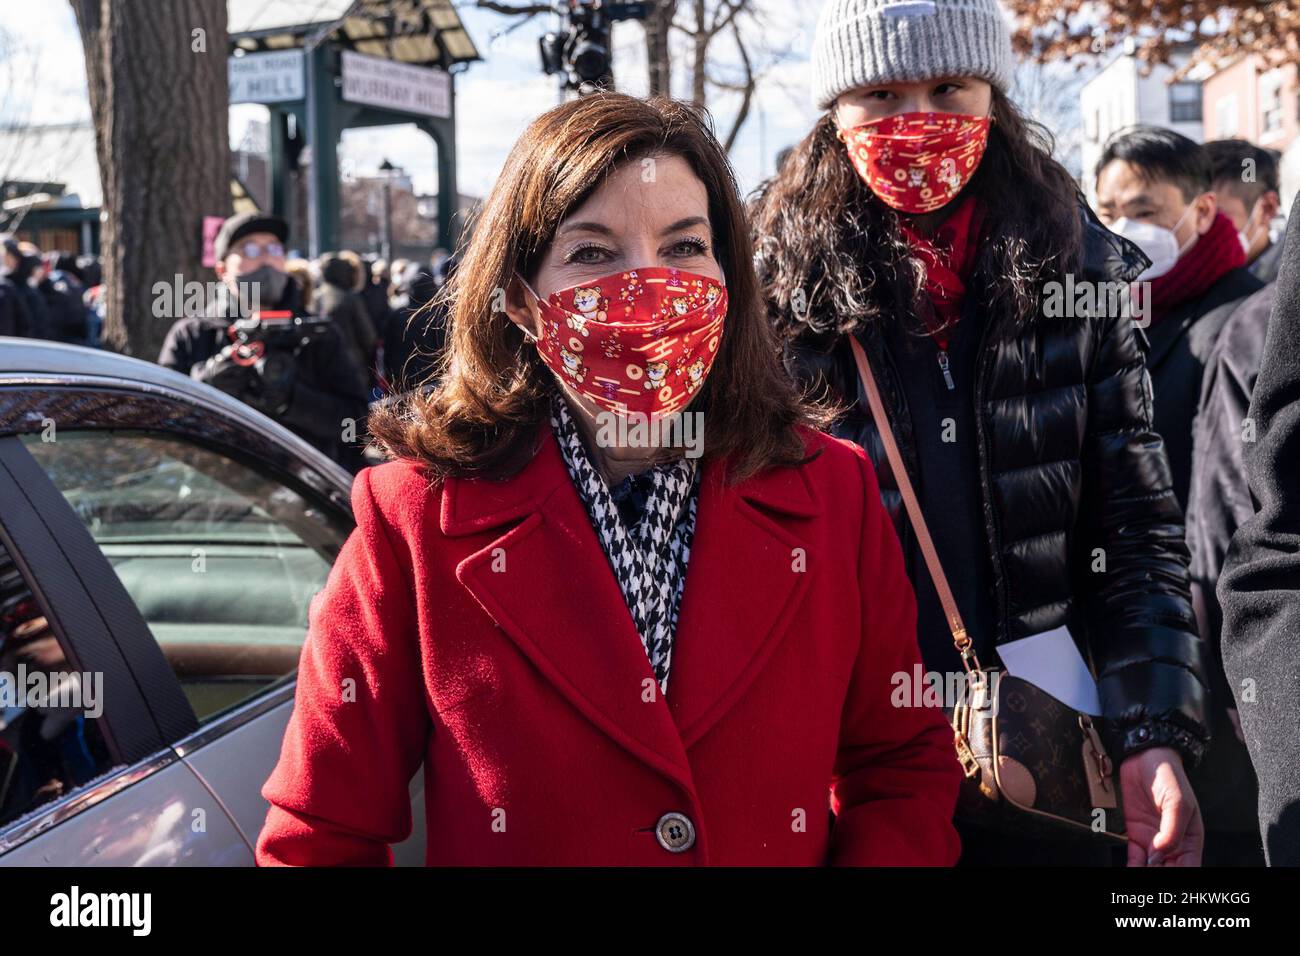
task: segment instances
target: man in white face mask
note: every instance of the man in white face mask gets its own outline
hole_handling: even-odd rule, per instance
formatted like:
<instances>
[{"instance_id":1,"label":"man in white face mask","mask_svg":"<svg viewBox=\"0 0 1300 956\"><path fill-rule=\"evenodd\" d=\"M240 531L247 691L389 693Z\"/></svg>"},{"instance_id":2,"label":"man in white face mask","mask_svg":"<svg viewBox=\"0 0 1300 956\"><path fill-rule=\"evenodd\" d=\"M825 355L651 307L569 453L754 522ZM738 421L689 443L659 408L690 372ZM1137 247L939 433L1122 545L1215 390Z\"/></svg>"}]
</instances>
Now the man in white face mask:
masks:
<instances>
[{"instance_id":1,"label":"man in white face mask","mask_svg":"<svg viewBox=\"0 0 1300 956\"><path fill-rule=\"evenodd\" d=\"M1278 170L1274 155L1243 140L1223 140L1205 144L1214 164L1214 188L1220 207L1238 229L1253 275L1269 284L1243 301L1222 328L1206 368L1193 442L1194 470L1187 513L1187 540L1191 558L1192 588L1202 636L1211 648L1227 650L1214 656L1231 669L1234 639L1243 647L1267 646L1254 629L1245 635L1228 633L1216 590L1226 571L1237 531L1256 514L1245 462L1263 437L1243 432L1243 422L1261 423L1251 411L1256 382L1260 376L1284 243L1271 243L1267 225L1278 215ZM1217 668L1211 673L1212 743L1197 772L1227 780L1242 780L1242 786L1202 805L1208 819L1216 820L1214 838L1203 859L1205 865L1260 865L1264 862L1258 825L1260 805L1253 783L1255 777L1231 683ZM1269 795L1266 782L1263 803L1277 805L1278 785ZM1283 842L1277 839L1271 852L1276 863ZM1269 345L1270 357L1280 348L1280 342Z\"/></svg>"},{"instance_id":2,"label":"man in white face mask","mask_svg":"<svg viewBox=\"0 0 1300 956\"><path fill-rule=\"evenodd\" d=\"M1153 127L1138 127L1119 133L1107 143L1097 169L1098 215L1113 231L1136 244L1152 263L1139 278L1141 313L1150 317L1148 366L1154 389L1156 430L1163 436L1171 466L1175 495L1186 510L1192 463L1192 424L1198 408L1204 366L1222 326L1238 303L1263 285L1244 268L1245 255L1233 223L1218 210L1215 194L1211 190L1211 163L1203 147L1172 131Z\"/></svg>"},{"instance_id":3,"label":"man in white face mask","mask_svg":"<svg viewBox=\"0 0 1300 956\"><path fill-rule=\"evenodd\" d=\"M1256 277L1267 283L1276 280L1281 259L1282 245L1271 240L1270 225L1278 216L1280 209L1278 157L1271 151L1239 139L1211 141L1204 147L1211 158L1213 169L1213 187L1220 210L1231 219L1237 230L1246 254L1247 265Z\"/></svg>"},{"instance_id":4,"label":"man in white face mask","mask_svg":"<svg viewBox=\"0 0 1300 956\"><path fill-rule=\"evenodd\" d=\"M1167 130L1137 129L1109 143L1098 168L1097 189L1099 217L1114 231L1138 245L1152 262L1139 279L1152 280L1168 274L1182 256L1213 224L1217 210L1216 196L1210 191L1207 157L1190 139L1185 141L1187 153L1179 164L1185 168L1162 168L1155 150L1165 146L1178 151L1184 138Z\"/></svg>"},{"instance_id":5,"label":"man in white face mask","mask_svg":"<svg viewBox=\"0 0 1300 956\"><path fill-rule=\"evenodd\" d=\"M1264 285L1245 268L1246 257L1237 227L1219 210L1211 184L1211 163L1206 149L1169 130L1139 127L1108 142L1098 169L1097 190L1099 215L1109 228L1140 246L1152 264L1141 278L1141 295L1151 304L1148 365L1153 382L1156 430L1163 436L1170 462L1174 490L1186 514L1193 488L1197 503L1188 515L1194 568L1222 564L1202 543L1223 538L1205 526L1206 502L1213 500L1215 489L1205 487L1205 474L1226 451L1227 429L1216 443L1203 436L1193 442L1193 421L1223 425L1227 419L1212 399L1212 412L1200 415L1206 364L1218 367L1216 341L1245 299ZM1188 773L1202 807L1206 831L1204 861L1218 865L1256 863L1263 859L1256 830L1253 770L1234 729L1220 656L1214 652L1207 670L1212 692L1212 741L1201 764ZM1204 595L1214 586L1201 580L1198 610L1205 641L1218 650L1217 615L1206 616ZM1231 479L1240 466L1230 459L1220 472ZM1238 458L1241 442L1232 434ZM1239 414L1230 427L1240 428Z\"/></svg>"}]
</instances>

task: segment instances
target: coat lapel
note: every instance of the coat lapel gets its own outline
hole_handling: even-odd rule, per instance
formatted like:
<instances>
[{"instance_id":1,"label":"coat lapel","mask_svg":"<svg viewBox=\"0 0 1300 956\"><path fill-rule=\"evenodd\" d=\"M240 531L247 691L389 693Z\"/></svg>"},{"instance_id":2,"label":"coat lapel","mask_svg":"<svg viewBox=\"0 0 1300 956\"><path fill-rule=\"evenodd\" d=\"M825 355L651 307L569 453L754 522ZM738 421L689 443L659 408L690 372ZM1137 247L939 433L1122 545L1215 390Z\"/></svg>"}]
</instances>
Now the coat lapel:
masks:
<instances>
[{"instance_id":1,"label":"coat lapel","mask_svg":"<svg viewBox=\"0 0 1300 956\"><path fill-rule=\"evenodd\" d=\"M599 728L640 759L693 790L689 764L679 734L662 696L621 592L591 522L570 479L550 428L543 428L541 448L522 472L505 482L449 479L444 488L441 519L442 532L452 537L501 528L499 536L460 562L456 577L552 685ZM653 700L646 701L646 688L653 688Z\"/></svg>"},{"instance_id":2,"label":"coat lapel","mask_svg":"<svg viewBox=\"0 0 1300 956\"><path fill-rule=\"evenodd\" d=\"M721 467L704 467L695 532L675 638L667 697L659 696L652 670L603 549L569 477L552 433L545 427L539 452L518 475L504 482L450 479L444 485L440 523L444 535L456 536L498 531L498 536L459 563L456 577L544 676L580 712L631 753L689 789L695 789L685 750L702 737L737 701L760 672L786 632L807 587L807 573L797 570L798 549L808 547L799 525L820 512L820 503L802 468L776 468L738 486L724 484ZM643 702L644 689L654 686L654 701Z\"/></svg>"},{"instance_id":3,"label":"coat lapel","mask_svg":"<svg viewBox=\"0 0 1300 956\"><path fill-rule=\"evenodd\" d=\"M819 512L819 504L803 468L776 468L738 486L724 485L719 467L706 467L673 653L667 700L686 747L693 745L730 709L760 672L786 631L806 588L808 574L799 570L797 549L805 548L804 562L813 560L798 525Z\"/></svg>"}]
</instances>

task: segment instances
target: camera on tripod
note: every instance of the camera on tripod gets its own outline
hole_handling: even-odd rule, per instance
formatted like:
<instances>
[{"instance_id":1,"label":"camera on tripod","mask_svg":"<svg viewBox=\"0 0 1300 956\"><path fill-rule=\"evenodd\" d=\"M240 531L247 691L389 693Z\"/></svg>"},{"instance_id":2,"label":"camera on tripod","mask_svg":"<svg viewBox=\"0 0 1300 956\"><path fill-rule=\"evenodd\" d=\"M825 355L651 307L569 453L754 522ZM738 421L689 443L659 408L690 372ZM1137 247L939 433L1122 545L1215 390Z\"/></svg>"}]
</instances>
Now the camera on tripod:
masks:
<instances>
[{"instance_id":1,"label":"camera on tripod","mask_svg":"<svg viewBox=\"0 0 1300 956\"><path fill-rule=\"evenodd\" d=\"M613 87L613 72L610 34L613 22L621 20L644 20L649 16L652 2L607 2L603 0L563 0L556 8L562 19L562 31L548 33L539 40L543 71L548 75L562 74L565 78L564 86L582 94Z\"/></svg>"}]
</instances>

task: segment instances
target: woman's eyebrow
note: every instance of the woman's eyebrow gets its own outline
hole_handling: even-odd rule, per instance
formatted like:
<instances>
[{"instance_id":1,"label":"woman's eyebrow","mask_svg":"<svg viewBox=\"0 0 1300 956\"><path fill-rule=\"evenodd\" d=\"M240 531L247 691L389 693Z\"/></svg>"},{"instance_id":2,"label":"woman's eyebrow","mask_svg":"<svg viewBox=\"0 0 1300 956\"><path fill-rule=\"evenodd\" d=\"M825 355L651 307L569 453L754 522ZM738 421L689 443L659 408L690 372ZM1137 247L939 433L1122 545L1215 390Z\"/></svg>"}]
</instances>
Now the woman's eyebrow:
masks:
<instances>
[{"instance_id":1,"label":"woman's eyebrow","mask_svg":"<svg viewBox=\"0 0 1300 956\"><path fill-rule=\"evenodd\" d=\"M709 222L705 217L697 216L692 216L678 220L667 227L661 232L661 236L665 236L677 232L701 225L708 226Z\"/></svg>"},{"instance_id":2,"label":"woman's eyebrow","mask_svg":"<svg viewBox=\"0 0 1300 956\"><path fill-rule=\"evenodd\" d=\"M577 221L564 224L557 232L557 236L571 232L580 231L593 232L604 235L613 235L613 230L604 224L592 221Z\"/></svg>"}]
</instances>

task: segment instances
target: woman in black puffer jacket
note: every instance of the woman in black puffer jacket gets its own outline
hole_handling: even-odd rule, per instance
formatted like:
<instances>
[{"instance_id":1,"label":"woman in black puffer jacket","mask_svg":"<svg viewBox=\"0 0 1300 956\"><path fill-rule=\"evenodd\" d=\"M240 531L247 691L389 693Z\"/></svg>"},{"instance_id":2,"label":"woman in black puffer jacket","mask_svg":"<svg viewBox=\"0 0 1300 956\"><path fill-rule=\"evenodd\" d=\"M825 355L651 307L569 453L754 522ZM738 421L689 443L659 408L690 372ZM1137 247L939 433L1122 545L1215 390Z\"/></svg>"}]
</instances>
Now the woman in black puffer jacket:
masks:
<instances>
[{"instance_id":1,"label":"woman in black puffer jacket","mask_svg":"<svg viewBox=\"0 0 1300 956\"><path fill-rule=\"evenodd\" d=\"M878 0L832 0L823 16L813 54L818 106L829 111L754 199L757 258L773 321L787 334L787 364L797 380L846 408L833 432L864 446L874 463L918 593L918 637L928 670L960 673L961 666L857 376L847 336L855 335L867 354L920 504L981 661L996 663L999 645L1067 626L1094 668L1104 714L1114 722L1109 748L1118 765L1129 833L1129 863L1199 863L1203 828L1184 770L1199 759L1207 741L1203 652L1190 603L1183 525L1161 439L1153 430L1143 334L1119 300L1149 262L1135 247L1107 231L1090 212L1066 171L1050 158L1050 138L1022 118L1005 93L1011 71L995 6L977 31L943 21L958 5L938 3L934 23L949 36L969 31L975 53L962 60L963 45L887 44L891 56L873 59L872 32L890 33L907 19L915 40L923 14L880 14ZM966 862L1109 862L1107 849L984 831L960 821Z\"/></svg>"}]
</instances>

